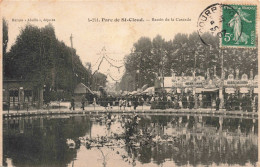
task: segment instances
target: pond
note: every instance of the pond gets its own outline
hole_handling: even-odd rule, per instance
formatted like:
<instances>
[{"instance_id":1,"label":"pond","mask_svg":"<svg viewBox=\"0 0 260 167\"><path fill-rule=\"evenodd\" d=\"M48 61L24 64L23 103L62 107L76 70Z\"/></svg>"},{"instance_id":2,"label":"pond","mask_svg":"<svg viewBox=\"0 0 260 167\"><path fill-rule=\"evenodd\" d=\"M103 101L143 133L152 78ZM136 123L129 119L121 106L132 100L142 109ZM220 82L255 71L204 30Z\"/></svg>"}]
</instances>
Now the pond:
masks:
<instances>
[{"instance_id":1,"label":"pond","mask_svg":"<svg viewBox=\"0 0 260 167\"><path fill-rule=\"evenodd\" d=\"M258 133L258 119L228 118L224 116L219 116L213 117L188 115L186 116L170 115L142 114L96 114L88 115L38 116L3 120L3 149L4 157L3 162L5 166L46 166L51 167L62 166L75 167L82 166L104 167L143 166L151 167L156 166L207 166L211 165L218 166L228 165L235 166L256 166L258 155Z\"/></svg>"}]
</instances>

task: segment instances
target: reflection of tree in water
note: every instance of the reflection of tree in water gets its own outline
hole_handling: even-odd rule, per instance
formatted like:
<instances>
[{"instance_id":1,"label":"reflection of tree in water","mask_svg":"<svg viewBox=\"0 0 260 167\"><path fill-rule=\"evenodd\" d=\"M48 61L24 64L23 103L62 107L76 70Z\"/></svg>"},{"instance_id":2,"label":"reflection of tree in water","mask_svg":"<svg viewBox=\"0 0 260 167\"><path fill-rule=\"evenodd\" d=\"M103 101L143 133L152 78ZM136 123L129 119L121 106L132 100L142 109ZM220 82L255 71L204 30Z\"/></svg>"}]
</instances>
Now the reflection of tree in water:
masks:
<instances>
[{"instance_id":1,"label":"reflection of tree in water","mask_svg":"<svg viewBox=\"0 0 260 167\"><path fill-rule=\"evenodd\" d=\"M191 116L141 116L140 120L134 115L121 115L116 118L119 123L125 130L123 135L119 135L111 132L111 136L105 138L110 140L119 139L124 139L125 145L124 147L127 154L125 160L135 166L135 161L137 160L142 163L155 163L159 165L169 160L173 161L179 166L188 164L196 166L200 164L205 165L211 165L215 162L217 165L226 164L235 164L244 165L248 162L255 164L257 160L257 129L258 121L250 119L237 119L213 117ZM17 134L17 125L10 125L8 131L4 133L4 154L12 158L14 165L23 166L42 164L64 166L73 160L76 156L76 150L67 148L66 139L70 138L76 141L87 133L91 134L91 121L86 117L74 117L69 119L44 120L44 127L40 129L39 121L33 121L31 124L27 122L24 127L24 134ZM113 131L110 127L111 123L103 122L101 126L106 126L106 131ZM102 154L104 167L106 164L106 155Z\"/></svg>"},{"instance_id":2,"label":"reflection of tree in water","mask_svg":"<svg viewBox=\"0 0 260 167\"><path fill-rule=\"evenodd\" d=\"M37 166L43 164L46 166L65 166L73 160L76 156L76 149L79 148L77 144L75 149L69 149L66 143L66 139L69 138L75 139L85 134L90 128L89 124L89 120L64 119L49 119L51 120L44 119L44 125L42 128L40 125L41 120L26 120L19 120L18 124L21 124L23 121L24 127L24 133L22 134L18 133L14 126L7 122L7 126L10 125L8 131L4 134L3 138L4 142L4 146L3 151L5 156L12 158L12 161L15 166ZM11 120L8 121L11 122Z\"/></svg>"},{"instance_id":3,"label":"reflection of tree in water","mask_svg":"<svg viewBox=\"0 0 260 167\"><path fill-rule=\"evenodd\" d=\"M162 164L167 159L174 160L177 165L187 165L187 163L194 165L202 164L205 165L211 165L213 162L220 165L224 163L245 165L248 161L255 165L257 158L257 142L253 143L250 138L245 135L249 134L257 138L255 127L252 132L252 126L257 127L257 122L253 123L252 119L232 119L228 118L220 121L218 117L206 117L202 118L196 117L184 117L181 119L178 117L170 118L172 117L159 117L157 118L152 116L150 122L150 126L158 130L151 130L158 133L154 135L159 135L163 136L164 133L159 132L164 130L164 127L169 121L173 127L180 131L187 127L187 133L180 134L176 137L179 139L172 143L168 142L159 142L155 144L148 145L135 149L140 155L138 160L144 163L150 163L152 158L157 164ZM143 127L138 127L139 129L143 129ZM142 125L143 118L140 122ZM240 129L240 135L238 132Z\"/></svg>"}]
</instances>

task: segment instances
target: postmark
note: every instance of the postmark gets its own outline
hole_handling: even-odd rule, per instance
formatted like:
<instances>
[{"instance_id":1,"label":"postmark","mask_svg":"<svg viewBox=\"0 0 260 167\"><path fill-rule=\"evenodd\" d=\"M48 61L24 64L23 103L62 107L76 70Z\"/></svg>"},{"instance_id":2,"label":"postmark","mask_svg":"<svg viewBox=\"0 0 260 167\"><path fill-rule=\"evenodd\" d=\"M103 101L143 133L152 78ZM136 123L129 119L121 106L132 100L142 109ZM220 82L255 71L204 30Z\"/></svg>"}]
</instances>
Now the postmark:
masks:
<instances>
[{"instance_id":1,"label":"postmark","mask_svg":"<svg viewBox=\"0 0 260 167\"><path fill-rule=\"evenodd\" d=\"M246 5L232 5L222 4L216 3L209 6L200 14L198 19L197 26L197 30L200 38L202 42L206 45L213 45L209 37L208 32L214 36L219 36L220 46L223 47L255 47L256 31L256 6L250 5L252 6ZM246 11L243 10L250 10L250 12Z\"/></svg>"}]
</instances>

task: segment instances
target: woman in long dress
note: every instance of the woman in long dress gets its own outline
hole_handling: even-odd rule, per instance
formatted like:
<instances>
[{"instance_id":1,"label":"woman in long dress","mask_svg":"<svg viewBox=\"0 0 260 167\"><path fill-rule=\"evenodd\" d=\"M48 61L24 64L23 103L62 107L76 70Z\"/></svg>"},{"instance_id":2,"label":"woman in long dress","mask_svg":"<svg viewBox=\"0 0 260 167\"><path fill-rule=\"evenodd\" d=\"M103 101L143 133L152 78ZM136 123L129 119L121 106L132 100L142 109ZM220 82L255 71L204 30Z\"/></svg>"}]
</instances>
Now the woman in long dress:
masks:
<instances>
[{"instance_id":1,"label":"woman in long dress","mask_svg":"<svg viewBox=\"0 0 260 167\"><path fill-rule=\"evenodd\" d=\"M246 45L248 42L248 40L249 36L243 32L242 31L242 20L248 23L252 23L252 21L247 20L246 17L250 15L246 13L241 10L241 8L238 8L238 11L234 16L229 22L228 25L233 28L234 36L233 40L237 42L234 44L239 44L239 42L245 42Z\"/></svg>"}]
</instances>

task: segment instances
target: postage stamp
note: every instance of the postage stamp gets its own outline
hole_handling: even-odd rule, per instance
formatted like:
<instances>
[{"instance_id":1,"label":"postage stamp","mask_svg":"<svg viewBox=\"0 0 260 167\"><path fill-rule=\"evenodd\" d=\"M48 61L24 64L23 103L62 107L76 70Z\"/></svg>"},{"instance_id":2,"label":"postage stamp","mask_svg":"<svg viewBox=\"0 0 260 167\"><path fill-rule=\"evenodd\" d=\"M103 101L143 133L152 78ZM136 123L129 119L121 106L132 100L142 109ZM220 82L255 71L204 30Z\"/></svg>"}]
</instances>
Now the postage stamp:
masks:
<instances>
[{"instance_id":1,"label":"postage stamp","mask_svg":"<svg viewBox=\"0 0 260 167\"><path fill-rule=\"evenodd\" d=\"M227 6L223 6L222 11L222 16L223 20L222 25L222 30L225 30L223 38L221 38L221 45L224 46L253 47L257 46L256 45L256 13L257 7L255 6L243 5L231 5Z\"/></svg>"}]
</instances>

